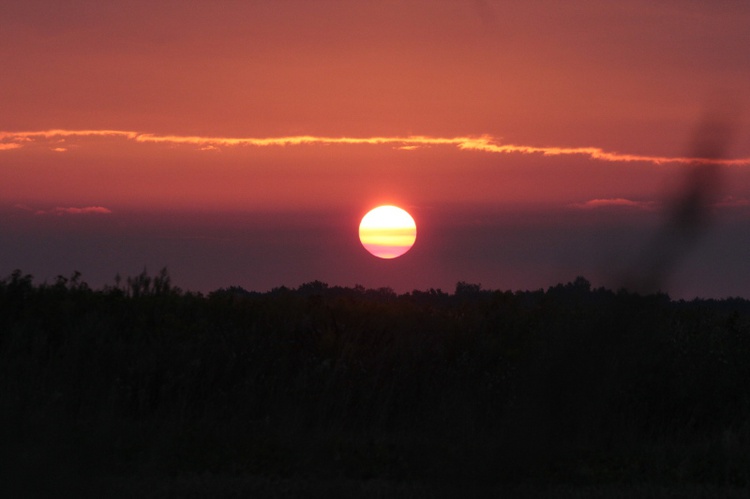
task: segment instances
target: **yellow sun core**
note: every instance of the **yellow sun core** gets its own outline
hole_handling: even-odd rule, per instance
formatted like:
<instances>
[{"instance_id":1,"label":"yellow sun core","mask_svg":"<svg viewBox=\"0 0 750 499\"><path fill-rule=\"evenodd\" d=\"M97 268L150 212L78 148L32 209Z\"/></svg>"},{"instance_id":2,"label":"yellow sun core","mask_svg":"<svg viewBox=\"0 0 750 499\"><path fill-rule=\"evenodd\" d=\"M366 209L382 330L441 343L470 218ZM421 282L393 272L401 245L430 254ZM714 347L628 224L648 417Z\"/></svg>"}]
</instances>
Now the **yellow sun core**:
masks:
<instances>
[{"instance_id":1,"label":"yellow sun core","mask_svg":"<svg viewBox=\"0 0 750 499\"><path fill-rule=\"evenodd\" d=\"M414 245L416 238L416 223L409 213L398 207L390 205L385 205L374 208L365 215L361 221L359 228L359 238L365 249L375 256L384 259L392 259L400 256L407 252Z\"/></svg>"}]
</instances>

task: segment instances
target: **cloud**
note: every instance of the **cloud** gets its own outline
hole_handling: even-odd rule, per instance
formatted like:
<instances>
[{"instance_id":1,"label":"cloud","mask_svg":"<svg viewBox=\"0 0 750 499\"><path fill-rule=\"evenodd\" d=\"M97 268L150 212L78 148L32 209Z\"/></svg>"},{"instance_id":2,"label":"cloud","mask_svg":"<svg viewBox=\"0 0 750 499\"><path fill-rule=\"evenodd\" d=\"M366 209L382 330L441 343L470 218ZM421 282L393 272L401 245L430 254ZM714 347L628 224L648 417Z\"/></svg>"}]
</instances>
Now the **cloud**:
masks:
<instances>
[{"instance_id":1,"label":"cloud","mask_svg":"<svg viewBox=\"0 0 750 499\"><path fill-rule=\"evenodd\" d=\"M307 135L257 138L249 137L220 137L165 135L117 130L56 130L21 132L0 132L0 150L16 149L32 142L62 138L103 137L121 138L125 140L141 143L194 146L205 151L223 147L279 147L313 145L379 145L390 144L400 149L411 150L422 147L439 146L452 146L461 150L500 154L536 154L544 156L561 156L568 155L588 157L593 160L608 162L631 162L650 163L658 165L671 163L686 164L707 164L731 166L750 166L750 157L730 159L722 159L707 157L676 157L640 155L607 151L597 147L564 147L503 144L495 137L488 135L472 137L434 137L417 135L401 137L378 136L374 137L332 137Z\"/></svg>"},{"instance_id":2,"label":"cloud","mask_svg":"<svg viewBox=\"0 0 750 499\"><path fill-rule=\"evenodd\" d=\"M716 206L722 208L737 208L746 207L750 206L750 199L744 198L734 198L733 196L729 196L724 199L716 203Z\"/></svg>"},{"instance_id":3,"label":"cloud","mask_svg":"<svg viewBox=\"0 0 750 499\"><path fill-rule=\"evenodd\" d=\"M60 216L67 215L108 215L112 213L110 209L100 206L89 206L87 207L58 207L48 210L36 210L34 214L41 215L56 215ZM32 209L24 205L16 205L17 208L26 210L30 210Z\"/></svg>"},{"instance_id":4,"label":"cloud","mask_svg":"<svg viewBox=\"0 0 750 499\"><path fill-rule=\"evenodd\" d=\"M571 205L576 208L585 209L612 208L610 207L644 210L652 210L656 208L656 203L652 201L635 201L623 198L607 198L605 199L595 199L589 200L583 203L578 203Z\"/></svg>"},{"instance_id":5,"label":"cloud","mask_svg":"<svg viewBox=\"0 0 750 499\"><path fill-rule=\"evenodd\" d=\"M45 139L69 137L83 137L88 136L111 137L121 137L133 139L140 134L137 132L113 130L78 130L50 129L52 130L15 132L0 131L0 141L29 141L41 138Z\"/></svg>"},{"instance_id":6,"label":"cloud","mask_svg":"<svg viewBox=\"0 0 750 499\"><path fill-rule=\"evenodd\" d=\"M653 201L635 201L624 198L606 198L604 199L592 199L582 203L576 203L569 205L573 208L586 210L622 208L623 209L630 209L648 211L652 211L659 208L659 204ZM750 199L746 198L737 198L729 196L711 205L716 208L741 208L750 207Z\"/></svg>"}]
</instances>

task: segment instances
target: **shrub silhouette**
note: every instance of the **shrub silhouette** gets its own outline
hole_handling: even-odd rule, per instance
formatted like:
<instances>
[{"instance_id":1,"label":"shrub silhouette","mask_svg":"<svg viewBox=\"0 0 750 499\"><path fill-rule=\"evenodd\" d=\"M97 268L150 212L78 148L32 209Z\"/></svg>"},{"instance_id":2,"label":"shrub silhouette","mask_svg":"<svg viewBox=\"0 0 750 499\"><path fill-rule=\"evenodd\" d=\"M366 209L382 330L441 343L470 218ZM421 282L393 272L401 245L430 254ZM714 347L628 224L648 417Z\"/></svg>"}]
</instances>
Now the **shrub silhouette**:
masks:
<instances>
[{"instance_id":1,"label":"shrub silhouette","mask_svg":"<svg viewBox=\"0 0 750 499\"><path fill-rule=\"evenodd\" d=\"M344 288L315 282L258 294L235 286L203 295L173 288L166 269L153 278L144 272L120 285L93 291L76 275L39 285L18 270L0 282L0 418L3 462L15 463L0 473L6 484L52 470L78 484L87 476L175 475L210 471L265 476L301 477L311 473L323 479L382 479L454 484L563 483L614 481L746 485L750 410L750 303L742 299L673 301L665 294L642 295L593 288L583 277L545 290L517 292L484 290L478 285L458 283L454 295L435 290L397 294L389 289Z\"/></svg>"}]
</instances>

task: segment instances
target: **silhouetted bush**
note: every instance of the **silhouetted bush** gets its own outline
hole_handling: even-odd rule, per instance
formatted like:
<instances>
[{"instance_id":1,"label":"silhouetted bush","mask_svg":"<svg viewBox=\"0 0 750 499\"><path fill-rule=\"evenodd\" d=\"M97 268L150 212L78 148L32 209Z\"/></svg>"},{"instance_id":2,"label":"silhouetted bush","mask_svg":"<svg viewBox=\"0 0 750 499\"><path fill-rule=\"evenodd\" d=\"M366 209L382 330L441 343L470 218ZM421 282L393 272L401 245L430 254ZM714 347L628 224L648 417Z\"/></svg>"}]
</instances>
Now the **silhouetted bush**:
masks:
<instances>
[{"instance_id":1,"label":"silhouetted bush","mask_svg":"<svg viewBox=\"0 0 750 499\"><path fill-rule=\"evenodd\" d=\"M458 283L454 295L431 289L398 295L390 289L341 288L318 281L259 294L235 286L204 295L178 290L165 270L153 278L144 273L101 290L92 290L76 275L39 285L18 270L0 282L0 423L6 478L32 477L65 464L64 476L82 477L92 468L105 475L197 473L203 471L293 477L311 473L334 480L375 478L479 484L640 482L748 485L750 422L750 304L744 299L673 301L663 294L645 296L593 288L584 278L539 291L515 292L484 290L477 284Z\"/></svg>"}]
</instances>

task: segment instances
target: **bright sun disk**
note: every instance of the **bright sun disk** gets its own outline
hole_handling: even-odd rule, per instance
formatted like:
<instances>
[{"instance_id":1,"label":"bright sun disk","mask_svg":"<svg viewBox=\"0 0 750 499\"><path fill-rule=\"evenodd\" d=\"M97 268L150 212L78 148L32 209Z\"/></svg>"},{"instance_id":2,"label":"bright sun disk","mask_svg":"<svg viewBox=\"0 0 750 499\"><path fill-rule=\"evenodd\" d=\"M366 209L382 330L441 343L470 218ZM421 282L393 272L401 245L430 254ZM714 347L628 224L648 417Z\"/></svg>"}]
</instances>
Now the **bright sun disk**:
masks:
<instances>
[{"instance_id":1,"label":"bright sun disk","mask_svg":"<svg viewBox=\"0 0 750 499\"><path fill-rule=\"evenodd\" d=\"M373 209L364 216L359 227L359 235L362 245L374 256L384 259L392 259L402 255L411 249L416 239L416 223L409 213L398 207L390 205L383 205Z\"/></svg>"}]
</instances>

